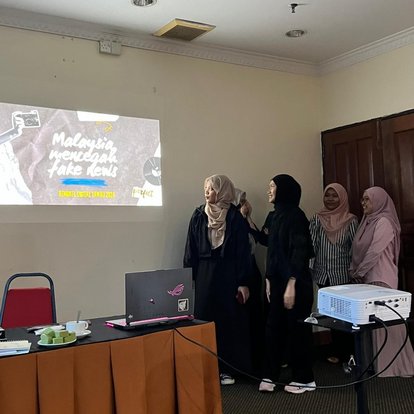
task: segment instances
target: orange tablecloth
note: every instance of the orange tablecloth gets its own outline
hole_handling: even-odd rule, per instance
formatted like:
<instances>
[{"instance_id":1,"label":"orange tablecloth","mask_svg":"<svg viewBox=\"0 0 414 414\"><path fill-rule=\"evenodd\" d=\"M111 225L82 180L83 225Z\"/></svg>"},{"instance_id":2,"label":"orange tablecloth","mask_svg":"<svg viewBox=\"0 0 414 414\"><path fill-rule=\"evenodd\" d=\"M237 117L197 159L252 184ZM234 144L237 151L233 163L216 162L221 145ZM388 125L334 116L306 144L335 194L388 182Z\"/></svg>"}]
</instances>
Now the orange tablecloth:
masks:
<instances>
[{"instance_id":1,"label":"orange tablecloth","mask_svg":"<svg viewBox=\"0 0 414 414\"><path fill-rule=\"evenodd\" d=\"M213 356L201 348L185 339L172 329L145 335L112 341L73 346L36 353L0 359L0 413L11 414L148 414L207 414L218 414L222 413L217 361ZM214 323L207 323L178 329L179 333L216 351Z\"/></svg>"}]
</instances>

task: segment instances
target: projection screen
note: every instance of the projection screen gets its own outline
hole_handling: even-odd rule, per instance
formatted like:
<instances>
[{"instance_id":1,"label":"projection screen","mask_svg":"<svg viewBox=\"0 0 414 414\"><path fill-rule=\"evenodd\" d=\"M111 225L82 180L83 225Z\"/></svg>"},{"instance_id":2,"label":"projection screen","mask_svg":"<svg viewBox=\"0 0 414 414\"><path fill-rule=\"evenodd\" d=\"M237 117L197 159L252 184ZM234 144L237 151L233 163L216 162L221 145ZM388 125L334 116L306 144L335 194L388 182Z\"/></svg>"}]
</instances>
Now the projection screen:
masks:
<instances>
[{"instance_id":1,"label":"projection screen","mask_svg":"<svg viewBox=\"0 0 414 414\"><path fill-rule=\"evenodd\" d=\"M0 103L0 205L82 205L115 206L162 206L160 130L159 120L58 109L37 107L5 103Z\"/></svg>"}]
</instances>

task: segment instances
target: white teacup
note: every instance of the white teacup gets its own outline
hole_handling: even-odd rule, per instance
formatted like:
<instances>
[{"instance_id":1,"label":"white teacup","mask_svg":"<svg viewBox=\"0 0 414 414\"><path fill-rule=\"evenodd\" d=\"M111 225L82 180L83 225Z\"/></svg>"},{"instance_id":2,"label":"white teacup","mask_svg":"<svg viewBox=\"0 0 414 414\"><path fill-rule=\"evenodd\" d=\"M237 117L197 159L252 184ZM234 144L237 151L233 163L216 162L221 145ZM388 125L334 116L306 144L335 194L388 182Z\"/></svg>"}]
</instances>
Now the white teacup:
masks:
<instances>
[{"instance_id":1,"label":"white teacup","mask_svg":"<svg viewBox=\"0 0 414 414\"><path fill-rule=\"evenodd\" d=\"M68 321L66 324L66 330L70 332L75 332L77 336L78 335L82 335L88 327L88 322L84 321Z\"/></svg>"}]
</instances>

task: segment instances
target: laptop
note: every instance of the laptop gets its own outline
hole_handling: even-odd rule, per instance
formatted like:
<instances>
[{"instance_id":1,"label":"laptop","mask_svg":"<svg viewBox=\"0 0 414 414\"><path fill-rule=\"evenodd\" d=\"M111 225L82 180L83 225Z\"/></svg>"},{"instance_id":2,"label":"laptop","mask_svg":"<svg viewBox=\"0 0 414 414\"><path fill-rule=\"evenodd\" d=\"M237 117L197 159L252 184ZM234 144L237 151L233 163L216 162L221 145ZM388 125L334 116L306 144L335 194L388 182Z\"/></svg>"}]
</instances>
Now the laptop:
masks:
<instances>
[{"instance_id":1,"label":"laptop","mask_svg":"<svg viewBox=\"0 0 414 414\"><path fill-rule=\"evenodd\" d=\"M125 273L125 306L126 304L125 318L105 321L108 326L124 329L131 329L142 326L175 322L182 320L190 320L194 318L194 291L192 287L192 268L183 268L179 269L175 269Z\"/></svg>"}]
</instances>

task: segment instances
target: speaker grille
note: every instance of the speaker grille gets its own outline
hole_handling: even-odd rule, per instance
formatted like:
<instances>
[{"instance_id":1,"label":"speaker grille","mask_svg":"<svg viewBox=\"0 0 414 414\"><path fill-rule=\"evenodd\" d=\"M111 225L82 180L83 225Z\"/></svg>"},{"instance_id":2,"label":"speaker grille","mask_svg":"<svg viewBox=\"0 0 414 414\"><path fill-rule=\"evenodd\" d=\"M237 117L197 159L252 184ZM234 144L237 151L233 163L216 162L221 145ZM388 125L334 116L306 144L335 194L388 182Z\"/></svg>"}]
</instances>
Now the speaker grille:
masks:
<instances>
[{"instance_id":1,"label":"speaker grille","mask_svg":"<svg viewBox=\"0 0 414 414\"><path fill-rule=\"evenodd\" d=\"M154 33L152 35L159 37L177 39L186 41L190 41L215 28L215 26L202 23L196 22L180 19L175 19Z\"/></svg>"}]
</instances>

